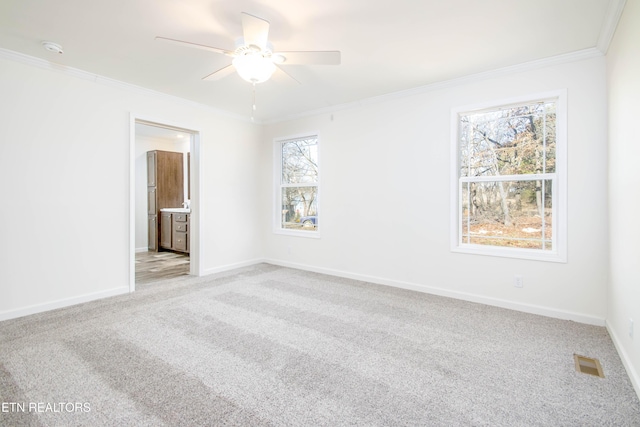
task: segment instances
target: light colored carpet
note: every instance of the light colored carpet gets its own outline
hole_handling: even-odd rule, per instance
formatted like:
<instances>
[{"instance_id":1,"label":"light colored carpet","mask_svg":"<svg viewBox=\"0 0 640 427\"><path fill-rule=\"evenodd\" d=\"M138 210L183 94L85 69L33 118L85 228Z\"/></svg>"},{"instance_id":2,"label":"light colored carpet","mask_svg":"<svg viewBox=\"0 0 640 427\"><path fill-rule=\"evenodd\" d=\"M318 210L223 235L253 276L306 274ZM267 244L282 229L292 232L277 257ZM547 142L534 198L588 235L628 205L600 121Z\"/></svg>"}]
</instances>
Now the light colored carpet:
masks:
<instances>
[{"instance_id":1,"label":"light colored carpet","mask_svg":"<svg viewBox=\"0 0 640 427\"><path fill-rule=\"evenodd\" d=\"M640 405L612 343L605 329L445 298L270 265L264 264L201 278L186 277L140 287L136 293L0 323L0 425L175 426L182 425L307 426L640 426ZM573 353L600 359L605 379L575 372Z\"/></svg>"}]
</instances>

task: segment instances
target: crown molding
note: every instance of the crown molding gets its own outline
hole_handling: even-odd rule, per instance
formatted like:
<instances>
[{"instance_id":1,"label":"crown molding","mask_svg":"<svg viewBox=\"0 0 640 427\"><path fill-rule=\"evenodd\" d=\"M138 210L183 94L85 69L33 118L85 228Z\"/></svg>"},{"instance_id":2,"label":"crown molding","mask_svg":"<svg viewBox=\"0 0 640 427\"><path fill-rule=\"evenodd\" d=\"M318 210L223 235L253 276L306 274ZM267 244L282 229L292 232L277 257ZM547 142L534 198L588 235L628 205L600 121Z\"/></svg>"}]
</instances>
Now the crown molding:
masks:
<instances>
[{"instance_id":1,"label":"crown molding","mask_svg":"<svg viewBox=\"0 0 640 427\"><path fill-rule=\"evenodd\" d=\"M604 54L606 54L614 35L627 0L610 0L609 4L596 46Z\"/></svg>"},{"instance_id":2,"label":"crown molding","mask_svg":"<svg viewBox=\"0 0 640 427\"><path fill-rule=\"evenodd\" d=\"M345 110L391 100L413 96L470 83L482 81L503 76L542 68L557 65L605 56L600 50L594 47L582 50L514 65L474 74L404 90L381 95L352 102L308 111L263 121L262 124L271 124L289 121L311 116L333 113L337 111Z\"/></svg>"},{"instance_id":3,"label":"crown molding","mask_svg":"<svg viewBox=\"0 0 640 427\"><path fill-rule=\"evenodd\" d=\"M159 98L174 103L190 107L207 110L216 114L245 122L256 124L261 124L244 116L236 114L223 110L217 109L207 105L139 86L102 76L78 69L55 63L49 61L6 49L0 47L0 58L9 60L43 69L60 72L66 75L100 84L143 95Z\"/></svg>"}]
</instances>

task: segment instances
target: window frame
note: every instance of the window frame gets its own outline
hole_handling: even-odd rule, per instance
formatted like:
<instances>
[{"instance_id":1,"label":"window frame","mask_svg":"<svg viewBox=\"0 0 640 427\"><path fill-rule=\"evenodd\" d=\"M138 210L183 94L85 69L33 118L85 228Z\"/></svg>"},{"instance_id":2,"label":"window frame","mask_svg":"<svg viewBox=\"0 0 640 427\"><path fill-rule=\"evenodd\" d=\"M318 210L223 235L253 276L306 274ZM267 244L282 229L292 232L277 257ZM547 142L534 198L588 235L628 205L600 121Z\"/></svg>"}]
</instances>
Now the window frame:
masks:
<instances>
[{"instance_id":1,"label":"window frame","mask_svg":"<svg viewBox=\"0 0 640 427\"><path fill-rule=\"evenodd\" d=\"M320 216L321 196L321 151L320 136L319 132L314 131L283 137L278 137L273 139L274 184L273 231L276 234L312 238L320 238L320 231L322 227ZM306 184L302 183L294 185L282 183L282 167L283 163L282 152L282 147L284 143L297 140L305 139L308 138L315 138L317 146L317 160L318 176L316 184ZM314 230L304 230L286 229L282 227L282 192L283 188L292 187L316 187L316 202L318 223Z\"/></svg>"},{"instance_id":2,"label":"window frame","mask_svg":"<svg viewBox=\"0 0 640 427\"><path fill-rule=\"evenodd\" d=\"M467 106L456 107L451 110L451 163L450 175L451 194L450 208L451 216L450 240L451 252L553 262L567 263L567 257L567 131L567 89L534 94L513 98L490 101L484 103ZM553 232L552 237L553 241L552 250L532 249L495 246L466 243L462 241L462 183L471 181L461 176L460 171L461 165L459 139L460 125L460 117L469 113L488 112L519 105L545 101L556 101L556 129L555 176L552 181L552 203L553 209L552 222ZM486 178L486 181L515 181L524 176L529 180L536 175L510 175Z\"/></svg>"}]
</instances>

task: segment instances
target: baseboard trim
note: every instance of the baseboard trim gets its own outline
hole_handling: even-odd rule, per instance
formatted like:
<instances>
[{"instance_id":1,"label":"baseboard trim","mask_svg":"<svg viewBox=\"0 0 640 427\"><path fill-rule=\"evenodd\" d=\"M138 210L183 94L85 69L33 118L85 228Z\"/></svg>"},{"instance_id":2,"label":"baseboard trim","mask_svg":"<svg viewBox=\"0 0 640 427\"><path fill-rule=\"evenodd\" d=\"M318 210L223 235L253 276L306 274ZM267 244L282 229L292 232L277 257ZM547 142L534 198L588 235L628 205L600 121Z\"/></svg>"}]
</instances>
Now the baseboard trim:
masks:
<instances>
[{"instance_id":1,"label":"baseboard trim","mask_svg":"<svg viewBox=\"0 0 640 427\"><path fill-rule=\"evenodd\" d=\"M529 304L524 304L512 301L489 297L463 292L449 290L442 288L372 276L358 274L337 270L317 267L304 264L299 264L273 259L265 259L263 262L281 266L347 278L377 284L400 288L477 303L533 314L597 326L605 326L605 319L580 313Z\"/></svg>"},{"instance_id":2,"label":"baseboard trim","mask_svg":"<svg viewBox=\"0 0 640 427\"><path fill-rule=\"evenodd\" d=\"M237 268L246 267L262 263L270 262L266 260L261 258L256 259L225 265L207 269L205 269L201 272L201 276L204 276L236 269Z\"/></svg>"},{"instance_id":3,"label":"baseboard trim","mask_svg":"<svg viewBox=\"0 0 640 427\"><path fill-rule=\"evenodd\" d=\"M624 349L618 336L615 331L607 321L606 324L606 328L613 342L619 356L622 362L631 381L633 387L640 400L640 377L639 373L635 370L631 359Z\"/></svg>"},{"instance_id":4,"label":"baseboard trim","mask_svg":"<svg viewBox=\"0 0 640 427\"><path fill-rule=\"evenodd\" d=\"M141 247L139 248L135 248L135 252L137 253L148 252L148 248L146 247Z\"/></svg>"},{"instance_id":5,"label":"baseboard trim","mask_svg":"<svg viewBox=\"0 0 640 427\"><path fill-rule=\"evenodd\" d=\"M9 320L53 310L110 297L129 293L129 288L124 286L117 288L83 295L40 304L37 304L14 310L4 311L0 312L0 321Z\"/></svg>"}]
</instances>

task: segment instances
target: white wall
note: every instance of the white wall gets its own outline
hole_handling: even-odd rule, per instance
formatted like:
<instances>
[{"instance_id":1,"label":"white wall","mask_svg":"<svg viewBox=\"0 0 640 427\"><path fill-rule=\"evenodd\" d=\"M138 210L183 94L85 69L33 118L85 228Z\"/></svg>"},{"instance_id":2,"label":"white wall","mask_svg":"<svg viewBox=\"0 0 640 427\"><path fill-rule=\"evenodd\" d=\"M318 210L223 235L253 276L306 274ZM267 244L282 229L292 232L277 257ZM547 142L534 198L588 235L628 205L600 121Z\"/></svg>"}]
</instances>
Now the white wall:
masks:
<instances>
[{"instance_id":1,"label":"white wall","mask_svg":"<svg viewBox=\"0 0 640 427\"><path fill-rule=\"evenodd\" d=\"M83 73L54 71L0 56L0 145L0 192L2 199L0 214L0 233L3 243L0 255L0 320L104 296L128 291L130 251L129 207L130 171L130 112L168 123L179 123L201 131L202 197L200 203L202 244L201 267L205 273L252 261L262 256L262 245L255 239L259 232L256 182L260 159L258 141L259 127L193 104L116 84L103 84L104 79L78 78Z\"/></svg>"},{"instance_id":2,"label":"white wall","mask_svg":"<svg viewBox=\"0 0 640 427\"><path fill-rule=\"evenodd\" d=\"M607 325L637 391L640 396L640 247L638 243L640 236L640 178L638 165L640 157L640 132L637 127L640 114L640 49L638 43L640 39L640 2L628 0L607 56L609 100L609 205L610 227L610 267L611 271L608 293ZM629 319L634 319L635 327L634 338L629 337Z\"/></svg>"},{"instance_id":3,"label":"white wall","mask_svg":"<svg viewBox=\"0 0 640 427\"><path fill-rule=\"evenodd\" d=\"M154 150L158 150L174 152L188 153L190 149L190 138L186 138L182 141L176 142L168 141L150 137L145 137L136 135L135 148L135 164L136 180L135 187L136 191L135 200L136 204L135 211L135 244L136 252L142 252L147 250L148 246L148 219L147 186L147 163L146 152ZM184 169L185 176L184 178L185 188L184 193L185 201L187 198L187 165L185 160Z\"/></svg>"},{"instance_id":4,"label":"white wall","mask_svg":"<svg viewBox=\"0 0 640 427\"><path fill-rule=\"evenodd\" d=\"M606 314L606 285L608 272L606 110L605 59L600 56L580 61L435 89L410 96L370 103L349 109L267 125L263 137L265 157L270 157L273 138L315 131L320 131L321 169L320 240L272 234L270 218L264 219L266 254L273 262L416 289L602 325ZM566 88L568 92L568 168L569 218L568 263L552 263L453 253L449 249L449 227L452 216L449 209L450 119L451 108ZM270 168L264 178L263 191L273 194ZM513 287L515 274L524 275L524 289ZM270 195L263 203L274 213L273 199Z\"/></svg>"}]
</instances>

